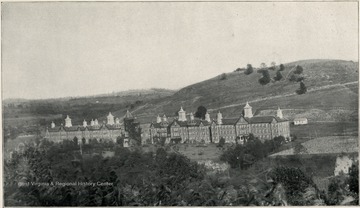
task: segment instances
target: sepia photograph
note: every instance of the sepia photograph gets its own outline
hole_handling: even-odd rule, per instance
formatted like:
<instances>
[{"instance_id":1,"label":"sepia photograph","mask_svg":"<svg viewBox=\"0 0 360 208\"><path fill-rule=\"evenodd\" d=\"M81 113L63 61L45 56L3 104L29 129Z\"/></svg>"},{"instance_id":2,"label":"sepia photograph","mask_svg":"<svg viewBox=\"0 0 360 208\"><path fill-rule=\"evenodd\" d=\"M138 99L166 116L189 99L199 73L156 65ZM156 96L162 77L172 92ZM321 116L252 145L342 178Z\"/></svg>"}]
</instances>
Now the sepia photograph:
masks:
<instances>
[{"instance_id":1,"label":"sepia photograph","mask_svg":"<svg viewBox=\"0 0 360 208\"><path fill-rule=\"evenodd\" d=\"M51 206L83 207L95 206L312 206L359 205L359 114L359 1L353 1L99 1L1 1L1 51L2 147L2 205L6 207Z\"/></svg>"}]
</instances>

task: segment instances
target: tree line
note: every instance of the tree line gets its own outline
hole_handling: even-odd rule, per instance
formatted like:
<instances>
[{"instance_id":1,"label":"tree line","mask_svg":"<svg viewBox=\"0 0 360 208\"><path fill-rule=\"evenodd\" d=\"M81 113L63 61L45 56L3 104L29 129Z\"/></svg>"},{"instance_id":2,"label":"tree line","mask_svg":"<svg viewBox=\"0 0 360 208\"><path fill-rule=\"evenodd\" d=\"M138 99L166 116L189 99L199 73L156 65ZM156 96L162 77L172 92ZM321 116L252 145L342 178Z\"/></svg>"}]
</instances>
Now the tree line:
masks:
<instances>
[{"instance_id":1,"label":"tree line","mask_svg":"<svg viewBox=\"0 0 360 208\"><path fill-rule=\"evenodd\" d=\"M79 150L79 145L73 141L65 141L61 143L53 143L45 140L33 145L28 145L22 152L16 152L10 160L4 162L4 192L5 206L226 206L233 205L237 206L298 205L324 205L330 201L324 196L320 196L313 183L306 174L297 168L281 167L274 168L265 175L250 175L241 179L242 183L236 183L237 179L233 173L229 176L225 173L209 174L204 166L192 161L180 154L168 152L162 147L158 147L155 152L144 152L140 148L128 149L115 144L93 143L91 148L99 149L100 155L91 151L81 154ZM56 182L107 182L111 184L107 186L19 186L19 182ZM260 150L252 153L248 149L255 151L255 145L259 145L259 141L255 139L247 144L244 151L237 146L232 151L239 150L238 155L231 156L233 161L238 156L244 154L244 165L247 160L246 154L252 154L252 157L259 158L264 157ZM334 183L331 188L331 193L337 196L338 202L330 202L340 204L344 195L340 188ZM113 157L102 157L101 152L109 149L115 153ZM352 176L357 179L356 168L353 169ZM352 191L356 189L354 180L350 186ZM235 169L239 162L230 162Z\"/></svg>"}]
</instances>

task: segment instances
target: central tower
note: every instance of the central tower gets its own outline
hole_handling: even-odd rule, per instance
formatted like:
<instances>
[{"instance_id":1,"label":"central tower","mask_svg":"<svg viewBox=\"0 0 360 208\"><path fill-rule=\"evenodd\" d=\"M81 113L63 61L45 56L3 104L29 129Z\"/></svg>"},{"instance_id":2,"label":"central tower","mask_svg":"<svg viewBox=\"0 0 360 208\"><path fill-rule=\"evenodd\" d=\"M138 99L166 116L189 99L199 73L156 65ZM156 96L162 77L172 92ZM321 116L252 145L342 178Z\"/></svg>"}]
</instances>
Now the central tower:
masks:
<instances>
[{"instance_id":1,"label":"central tower","mask_svg":"<svg viewBox=\"0 0 360 208\"><path fill-rule=\"evenodd\" d=\"M186 113L183 109L182 106L179 112L178 111L179 117L179 119L177 120L182 121L186 121L187 120L186 117Z\"/></svg>"}]
</instances>

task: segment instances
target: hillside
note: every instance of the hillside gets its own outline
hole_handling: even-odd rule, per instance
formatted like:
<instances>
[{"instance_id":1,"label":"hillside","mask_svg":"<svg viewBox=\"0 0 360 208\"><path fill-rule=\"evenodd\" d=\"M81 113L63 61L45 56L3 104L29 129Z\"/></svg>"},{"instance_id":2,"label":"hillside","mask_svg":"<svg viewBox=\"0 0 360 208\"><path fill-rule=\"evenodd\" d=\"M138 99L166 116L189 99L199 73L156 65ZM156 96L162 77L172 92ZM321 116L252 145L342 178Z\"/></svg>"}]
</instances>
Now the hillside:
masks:
<instances>
[{"instance_id":1,"label":"hillside","mask_svg":"<svg viewBox=\"0 0 360 208\"><path fill-rule=\"evenodd\" d=\"M35 100L13 99L3 100L3 115L5 122L5 126L12 125L10 126L35 125L39 124L43 125L52 121L59 123L62 123L66 115L72 116L74 124L82 122L84 118L88 120L102 117L110 111L113 112L123 108L124 113L128 109L132 110L137 108L148 102L158 100L172 95L175 91L166 89L145 89L143 90L131 90L120 92L115 92L107 94L98 95L83 97L73 97Z\"/></svg>"},{"instance_id":2,"label":"hillside","mask_svg":"<svg viewBox=\"0 0 360 208\"><path fill-rule=\"evenodd\" d=\"M278 106L285 110L284 114L290 118L294 117L299 113L310 117L310 120L317 121L333 121L340 120L357 119L358 99L358 62L335 60L304 60L285 64L285 70L281 72L284 78L277 82L272 81L266 85L259 84L258 80L262 75L255 70L251 75L245 75L243 71L226 73L226 79L222 80L220 75L211 79L191 85L181 89L173 95L163 99L158 102L152 102L148 103L136 112L137 117L144 122L149 122L154 119L156 115L165 113L169 116L175 116L175 112L182 106L188 112L195 112L198 106L203 105L210 111L213 119L217 110L221 110L224 117L235 117L239 116L246 101L250 102L255 114L270 113L265 110L274 109ZM304 83L307 86L308 92L302 95L298 95L294 92L299 88L299 82L292 82L287 79L293 72L296 65L301 65L304 69L302 75L305 79ZM276 70L269 70L271 78L275 76Z\"/></svg>"},{"instance_id":3,"label":"hillside","mask_svg":"<svg viewBox=\"0 0 360 208\"><path fill-rule=\"evenodd\" d=\"M285 64L285 69L281 72L284 78L279 81L272 81L266 85L262 85L257 81L263 76L255 69L251 75L246 75L241 71L226 73L226 78L222 79L222 75L185 87L176 92L171 90L162 89L136 90L84 97L26 101L24 105L19 107L9 106L4 107L5 125L11 125L20 122L28 124L47 124L53 120L59 124L68 113L73 119L73 124L79 124L84 119L88 120L98 118L101 123L110 110L115 117L122 117L128 109L144 124L154 121L157 115L165 114L169 117L174 117L181 105L188 112L195 112L198 106L202 105L206 107L211 114L211 118L215 118L216 113L219 109L225 117L239 117L246 101L250 102L255 115L265 115L274 114L278 106L282 108L285 116L290 119L297 117L307 117L310 122L323 122L356 121L358 117L358 62L334 60L304 60ZM298 95L294 92L299 88L299 83L288 80L298 64L304 69L301 75L305 78L304 82L308 90L306 94ZM269 70L270 78L274 77L279 66L274 70Z\"/></svg>"}]
</instances>

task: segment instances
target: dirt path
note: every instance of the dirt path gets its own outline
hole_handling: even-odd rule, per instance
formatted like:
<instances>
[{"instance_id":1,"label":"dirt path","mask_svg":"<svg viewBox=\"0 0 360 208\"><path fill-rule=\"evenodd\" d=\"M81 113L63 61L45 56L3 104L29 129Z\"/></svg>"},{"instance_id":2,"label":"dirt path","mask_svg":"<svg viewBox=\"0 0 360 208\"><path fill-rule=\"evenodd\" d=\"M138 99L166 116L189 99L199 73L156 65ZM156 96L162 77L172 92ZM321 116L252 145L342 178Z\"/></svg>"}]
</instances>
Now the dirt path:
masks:
<instances>
[{"instance_id":1,"label":"dirt path","mask_svg":"<svg viewBox=\"0 0 360 208\"><path fill-rule=\"evenodd\" d=\"M355 82L349 82L341 84L326 85L324 86L316 87L308 89L307 93L331 88L336 87L344 87L348 85L357 84L358 84L358 81L353 81ZM272 96L247 101L251 103L263 101L273 99L292 96L296 95L295 91L294 93L288 93L280 95ZM210 112L215 110L229 108L246 105L245 104L247 103L236 103L238 104L233 104L221 107L217 109L208 109Z\"/></svg>"}]
</instances>

